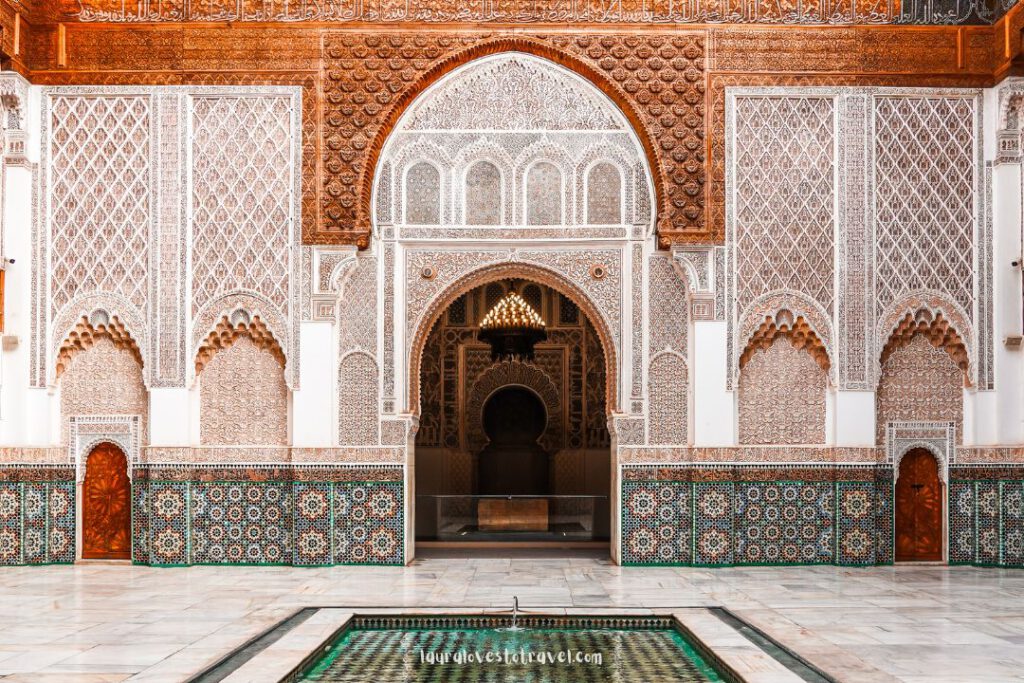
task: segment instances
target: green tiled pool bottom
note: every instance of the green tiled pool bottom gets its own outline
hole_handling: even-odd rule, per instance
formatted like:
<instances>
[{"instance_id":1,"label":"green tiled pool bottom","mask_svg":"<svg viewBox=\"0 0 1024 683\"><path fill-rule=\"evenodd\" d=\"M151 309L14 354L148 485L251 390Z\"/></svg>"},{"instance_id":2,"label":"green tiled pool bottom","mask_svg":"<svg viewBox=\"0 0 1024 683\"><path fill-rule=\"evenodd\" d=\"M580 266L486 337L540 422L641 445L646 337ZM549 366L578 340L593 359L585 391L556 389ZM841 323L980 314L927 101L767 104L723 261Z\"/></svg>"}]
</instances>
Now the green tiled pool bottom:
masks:
<instances>
[{"instance_id":1,"label":"green tiled pool bottom","mask_svg":"<svg viewBox=\"0 0 1024 683\"><path fill-rule=\"evenodd\" d=\"M717 682L724 680L684 636L672 628L527 628L515 631L499 628L429 628L351 628L317 661L307 668L300 680L325 682L424 683L428 682L549 683Z\"/></svg>"}]
</instances>

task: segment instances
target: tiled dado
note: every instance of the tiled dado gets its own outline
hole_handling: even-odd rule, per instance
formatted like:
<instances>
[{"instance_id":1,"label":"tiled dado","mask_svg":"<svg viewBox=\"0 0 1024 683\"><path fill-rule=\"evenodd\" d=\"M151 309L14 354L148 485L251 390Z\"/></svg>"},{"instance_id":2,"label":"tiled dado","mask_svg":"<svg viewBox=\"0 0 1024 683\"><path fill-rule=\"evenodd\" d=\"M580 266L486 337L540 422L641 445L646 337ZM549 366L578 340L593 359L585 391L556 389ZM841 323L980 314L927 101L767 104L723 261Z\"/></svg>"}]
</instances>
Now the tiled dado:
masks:
<instances>
[{"instance_id":1,"label":"tiled dado","mask_svg":"<svg viewBox=\"0 0 1024 683\"><path fill-rule=\"evenodd\" d=\"M69 466L24 466L8 465L0 469L0 565L71 563L75 561L75 495L74 470Z\"/></svg>"},{"instance_id":2,"label":"tiled dado","mask_svg":"<svg viewBox=\"0 0 1024 683\"><path fill-rule=\"evenodd\" d=\"M793 466L642 466L622 468L622 564L627 565L678 564L700 566L810 564L873 565L893 562L893 469L882 466Z\"/></svg>"},{"instance_id":3,"label":"tiled dado","mask_svg":"<svg viewBox=\"0 0 1024 683\"><path fill-rule=\"evenodd\" d=\"M222 564L278 564L304 566L339 564L403 564L403 494L402 467L337 468L333 467L291 468L174 468L146 467L137 469L133 485L133 562L152 565Z\"/></svg>"},{"instance_id":4,"label":"tiled dado","mask_svg":"<svg viewBox=\"0 0 1024 683\"><path fill-rule=\"evenodd\" d=\"M951 564L968 564L988 566L1024 567L1024 465L954 465L949 468L949 560Z\"/></svg>"}]
</instances>

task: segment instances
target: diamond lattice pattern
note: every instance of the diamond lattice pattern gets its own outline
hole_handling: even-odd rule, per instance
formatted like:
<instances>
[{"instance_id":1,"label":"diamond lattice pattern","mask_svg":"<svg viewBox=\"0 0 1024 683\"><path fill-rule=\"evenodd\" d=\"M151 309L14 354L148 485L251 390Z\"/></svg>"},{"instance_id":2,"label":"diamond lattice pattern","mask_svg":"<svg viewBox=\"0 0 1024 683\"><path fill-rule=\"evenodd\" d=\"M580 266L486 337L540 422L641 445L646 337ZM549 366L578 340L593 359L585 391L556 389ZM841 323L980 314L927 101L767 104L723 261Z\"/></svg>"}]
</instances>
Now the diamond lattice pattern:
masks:
<instances>
[{"instance_id":1,"label":"diamond lattice pattern","mask_svg":"<svg viewBox=\"0 0 1024 683\"><path fill-rule=\"evenodd\" d=\"M947 97L878 97L875 104L876 248L876 312L880 313L889 304L911 290L928 289L947 293L968 312L972 310L975 161L974 102L971 98Z\"/></svg>"},{"instance_id":2,"label":"diamond lattice pattern","mask_svg":"<svg viewBox=\"0 0 1024 683\"><path fill-rule=\"evenodd\" d=\"M96 292L109 292L121 294L142 310L145 306L148 283L148 245L150 226L150 104L147 96L54 96L51 102L51 135L49 144L51 195L51 266L52 310L54 314L76 296Z\"/></svg>"},{"instance_id":3,"label":"diamond lattice pattern","mask_svg":"<svg viewBox=\"0 0 1024 683\"><path fill-rule=\"evenodd\" d=\"M833 301L834 145L833 101L829 98L808 97L743 97L736 101L736 223L738 302L741 310L758 296L779 289L791 289L804 292L831 312Z\"/></svg>"},{"instance_id":4,"label":"diamond lattice pattern","mask_svg":"<svg viewBox=\"0 0 1024 683\"><path fill-rule=\"evenodd\" d=\"M287 311L289 276L289 235L293 214L291 104L287 97L218 97L195 98L193 106L192 187L193 215L193 306L196 311L206 302L227 292L240 289L256 291L274 302L282 313Z\"/></svg>"}]
</instances>

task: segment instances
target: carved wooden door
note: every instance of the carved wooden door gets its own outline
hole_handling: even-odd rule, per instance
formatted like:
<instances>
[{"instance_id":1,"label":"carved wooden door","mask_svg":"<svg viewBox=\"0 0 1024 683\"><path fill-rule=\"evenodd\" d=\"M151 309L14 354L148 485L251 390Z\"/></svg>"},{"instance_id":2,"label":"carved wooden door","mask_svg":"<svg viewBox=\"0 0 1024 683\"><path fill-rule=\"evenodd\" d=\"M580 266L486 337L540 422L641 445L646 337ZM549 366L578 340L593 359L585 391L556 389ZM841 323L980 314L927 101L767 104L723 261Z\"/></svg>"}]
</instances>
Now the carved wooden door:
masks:
<instances>
[{"instance_id":1,"label":"carved wooden door","mask_svg":"<svg viewBox=\"0 0 1024 683\"><path fill-rule=\"evenodd\" d=\"M130 483L127 472L127 459L123 452L114 444L104 443L97 446L88 457L83 492L82 557L92 559L131 559L131 540Z\"/></svg>"},{"instance_id":2,"label":"carved wooden door","mask_svg":"<svg viewBox=\"0 0 1024 683\"><path fill-rule=\"evenodd\" d=\"M927 450L917 449L906 454L901 461L896 487L896 510L895 521L897 561L940 561L942 557L942 490L938 474L938 465L936 460Z\"/></svg>"}]
</instances>

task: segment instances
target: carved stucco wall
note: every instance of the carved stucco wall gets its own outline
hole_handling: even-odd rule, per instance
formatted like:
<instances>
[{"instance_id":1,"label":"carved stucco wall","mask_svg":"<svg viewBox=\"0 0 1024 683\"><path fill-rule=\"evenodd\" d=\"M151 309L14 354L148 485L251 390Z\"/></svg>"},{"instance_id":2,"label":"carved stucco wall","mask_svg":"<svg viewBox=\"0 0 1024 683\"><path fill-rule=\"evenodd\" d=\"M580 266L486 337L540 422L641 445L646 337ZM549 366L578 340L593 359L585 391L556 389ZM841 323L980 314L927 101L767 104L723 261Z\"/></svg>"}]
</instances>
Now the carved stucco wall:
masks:
<instances>
[{"instance_id":1,"label":"carved stucco wall","mask_svg":"<svg viewBox=\"0 0 1024 683\"><path fill-rule=\"evenodd\" d=\"M247 335L243 333L230 347L218 351L207 364L200 375L200 440L203 445L288 445L288 391L280 363L269 350L257 347Z\"/></svg>"},{"instance_id":2,"label":"carved stucco wall","mask_svg":"<svg viewBox=\"0 0 1024 683\"><path fill-rule=\"evenodd\" d=\"M838 389L872 390L878 379L880 353L896 319L923 306L938 311L955 323L972 357L971 374L983 389L992 387L991 283L972 266L976 257L983 275L991 261L991 225L987 202L990 177L982 163L981 135L982 101L979 91L962 90L820 87L738 88L728 91L726 113L727 244L731 255L727 286L735 306L728 323L735 332L729 336L730 384L752 328L783 305L804 316L827 348Z\"/></svg>"},{"instance_id":3,"label":"carved stucco wall","mask_svg":"<svg viewBox=\"0 0 1024 683\"><path fill-rule=\"evenodd\" d=\"M962 444L963 396L963 373L953 362L944 349L933 347L925 334L916 334L908 345L895 348L882 366L881 376L876 395L876 438L879 445L885 444L885 430L887 423L895 421L956 422L956 444Z\"/></svg>"},{"instance_id":4,"label":"carved stucco wall","mask_svg":"<svg viewBox=\"0 0 1024 683\"><path fill-rule=\"evenodd\" d=\"M377 224L559 226L559 235L565 235L565 227L590 223L647 224L651 221L651 183L642 147L625 117L605 95L576 73L533 55L511 52L478 59L448 74L419 97L407 110L390 136L380 157L375 178ZM421 226L416 234L468 236L469 230L425 232ZM473 190L483 182L493 189L486 195Z\"/></svg>"},{"instance_id":5,"label":"carved stucco wall","mask_svg":"<svg viewBox=\"0 0 1024 683\"><path fill-rule=\"evenodd\" d=\"M377 256L362 256L346 274L338 306L339 365L338 369L339 413L339 441L341 445L377 445L379 441L379 366L377 358L378 285Z\"/></svg>"},{"instance_id":6,"label":"carved stucco wall","mask_svg":"<svg viewBox=\"0 0 1024 683\"><path fill-rule=\"evenodd\" d=\"M826 374L810 354L795 347L786 336L778 336L767 350L757 351L741 370L738 395L739 409L739 443L744 444L823 444L825 439Z\"/></svg>"},{"instance_id":7,"label":"carved stucco wall","mask_svg":"<svg viewBox=\"0 0 1024 683\"><path fill-rule=\"evenodd\" d=\"M147 386L185 386L195 348L223 315L239 307L261 317L281 343L287 357L289 382L298 377L297 335L299 283L298 271L299 207L299 90L291 87L63 86L45 88L41 113L43 144L40 168L42 200L33 230L32 384L40 387L55 379L50 355L76 321L100 307L129 326L144 356ZM190 302L193 320L184 320Z\"/></svg>"},{"instance_id":8,"label":"carved stucco wall","mask_svg":"<svg viewBox=\"0 0 1024 683\"><path fill-rule=\"evenodd\" d=\"M378 416L379 412L378 399L378 370L376 362L371 355L360 351L354 351L341 358L338 374L339 380L339 437L341 445L376 445L379 439Z\"/></svg>"},{"instance_id":9,"label":"carved stucco wall","mask_svg":"<svg viewBox=\"0 0 1024 683\"><path fill-rule=\"evenodd\" d=\"M687 444L689 376L687 360L688 348L689 302L686 283L672 264L672 257L667 254L655 254L648 259L648 294L649 300L648 327L650 331L648 374L649 424L648 435L650 444L683 445Z\"/></svg>"},{"instance_id":10,"label":"carved stucco wall","mask_svg":"<svg viewBox=\"0 0 1024 683\"><path fill-rule=\"evenodd\" d=\"M110 337L100 337L92 347L75 355L60 378L61 443L67 445L69 437L68 419L73 416L141 415L140 439L143 444L148 443L146 439L148 419L148 394L143 380L141 367L129 348L116 348Z\"/></svg>"}]
</instances>

